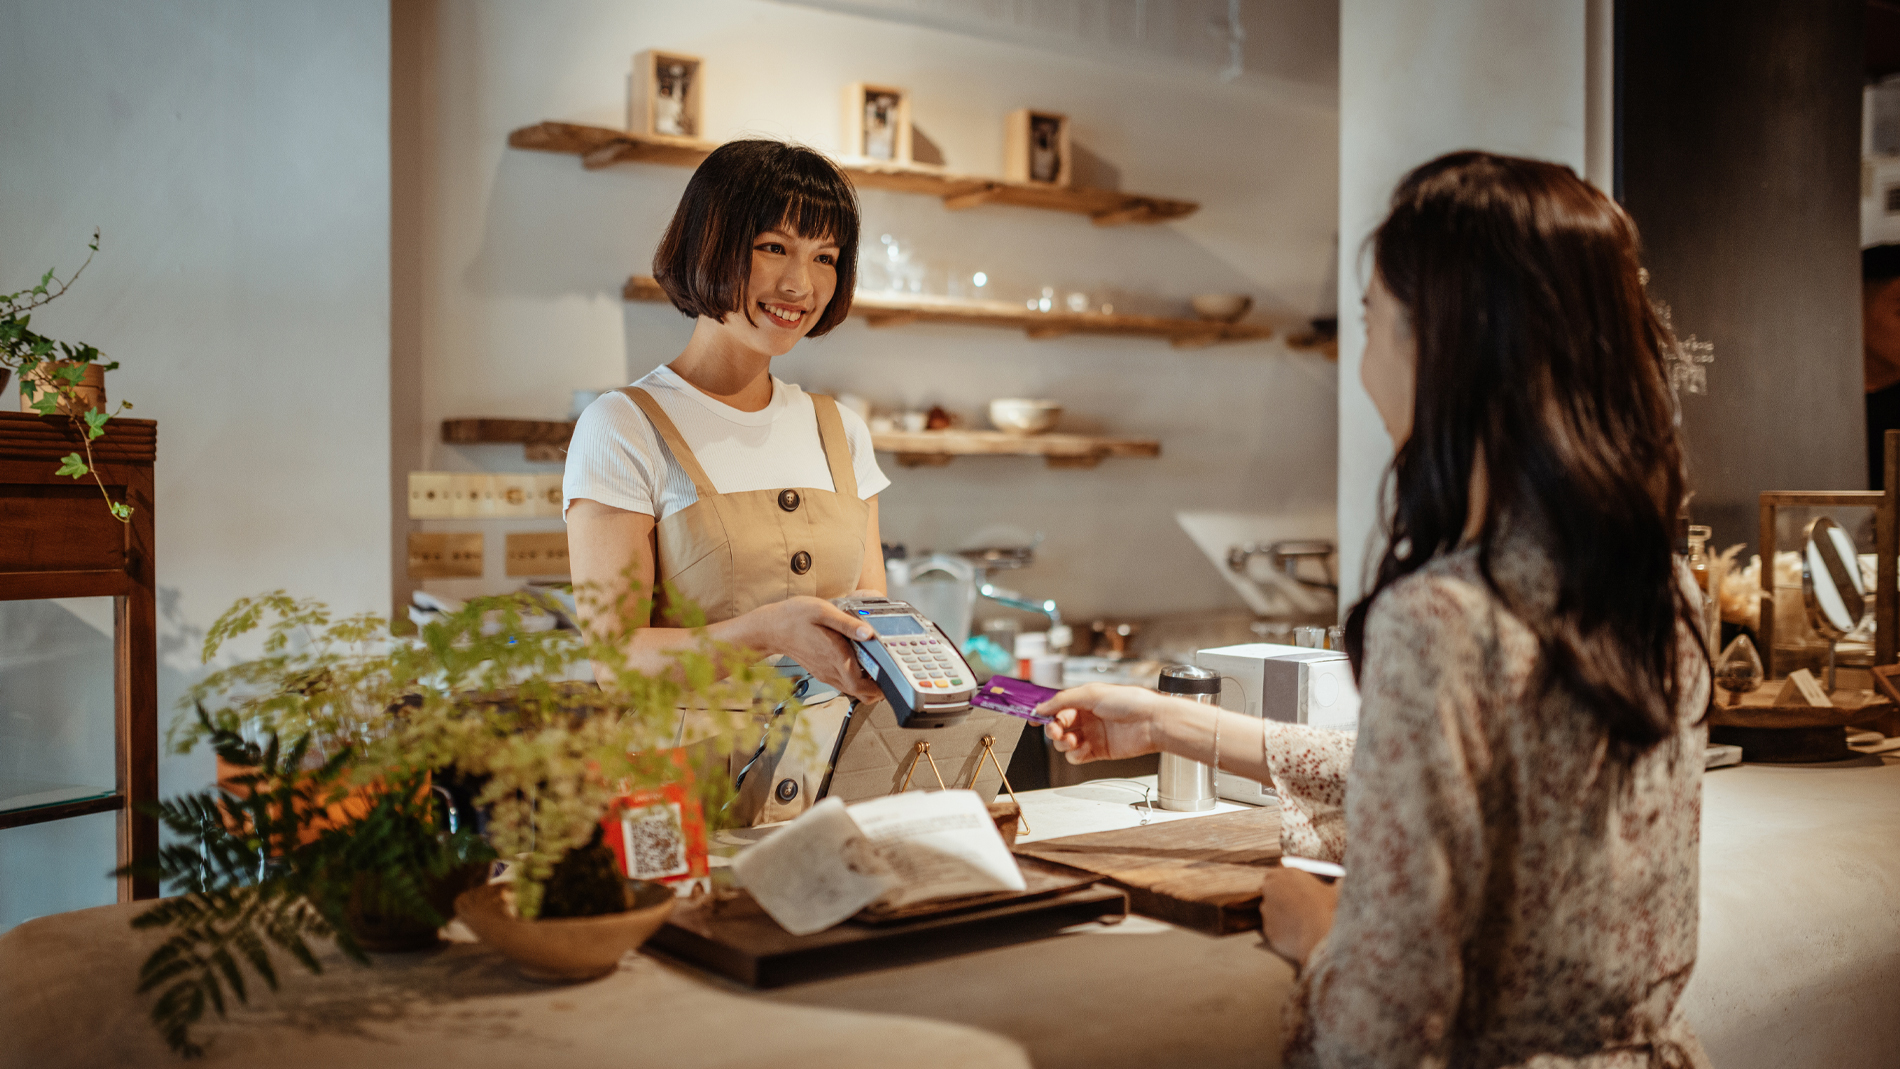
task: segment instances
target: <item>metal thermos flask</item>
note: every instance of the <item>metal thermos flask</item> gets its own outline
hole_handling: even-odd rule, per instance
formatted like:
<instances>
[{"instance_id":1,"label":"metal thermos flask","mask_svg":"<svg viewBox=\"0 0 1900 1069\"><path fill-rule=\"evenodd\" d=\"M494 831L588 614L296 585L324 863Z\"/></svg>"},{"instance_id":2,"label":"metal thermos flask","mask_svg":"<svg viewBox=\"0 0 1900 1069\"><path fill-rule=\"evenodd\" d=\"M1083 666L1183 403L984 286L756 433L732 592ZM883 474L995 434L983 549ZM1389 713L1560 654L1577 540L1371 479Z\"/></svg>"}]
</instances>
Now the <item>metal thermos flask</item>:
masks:
<instances>
[{"instance_id":1,"label":"metal thermos flask","mask_svg":"<svg viewBox=\"0 0 1900 1069\"><path fill-rule=\"evenodd\" d=\"M1157 794L1160 808L1172 811L1205 811L1216 807L1215 770L1207 764L1164 752L1160 756ZM1161 693L1209 705L1218 705L1222 678L1216 673L1193 665L1173 665L1162 670L1156 687Z\"/></svg>"}]
</instances>

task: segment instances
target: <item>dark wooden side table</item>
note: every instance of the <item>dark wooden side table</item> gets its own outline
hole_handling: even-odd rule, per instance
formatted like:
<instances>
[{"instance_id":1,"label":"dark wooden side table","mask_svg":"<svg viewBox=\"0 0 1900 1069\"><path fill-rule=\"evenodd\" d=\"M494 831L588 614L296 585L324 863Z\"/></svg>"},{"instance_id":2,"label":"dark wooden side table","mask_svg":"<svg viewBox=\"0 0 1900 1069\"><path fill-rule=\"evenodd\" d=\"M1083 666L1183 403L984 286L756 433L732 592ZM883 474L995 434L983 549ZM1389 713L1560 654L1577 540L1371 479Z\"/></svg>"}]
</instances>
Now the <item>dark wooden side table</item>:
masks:
<instances>
[{"instance_id":1,"label":"dark wooden side table","mask_svg":"<svg viewBox=\"0 0 1900 1069\"><path fill-rule=\"evenodd\" d=\"M115 784L113 790L71 800L9 807L0 799L0 830L103 812L118 812L118 864L155 861L158 849L158 822L134 807L157 799L158 771L154 510L155 421L115 418L92 448L99 473L115 500L126 500L134 510L128 524L112 517L93 479L58 476L59 457L82 450L79 437L65 418L0 411L0 601L105 596L114 597ZM157 897L157 881L120 877L119 900Z\"/></svg>"}]
</instances>

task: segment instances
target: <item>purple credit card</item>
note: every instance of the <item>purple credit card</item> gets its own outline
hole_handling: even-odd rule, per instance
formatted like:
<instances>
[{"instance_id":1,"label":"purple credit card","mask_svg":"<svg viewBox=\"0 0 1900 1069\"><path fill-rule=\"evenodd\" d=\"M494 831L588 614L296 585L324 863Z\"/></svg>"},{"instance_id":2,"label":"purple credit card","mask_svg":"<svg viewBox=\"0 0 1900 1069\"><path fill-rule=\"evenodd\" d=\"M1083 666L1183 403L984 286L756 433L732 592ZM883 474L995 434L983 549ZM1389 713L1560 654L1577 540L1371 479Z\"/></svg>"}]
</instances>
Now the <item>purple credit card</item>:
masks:
<instances>
[{"instance_id":1,"label":"purple credit card","mask_svg":"<svg viewBox=\"0 0 1900 1069\"><path fill-rule=\"evenodd\" d=\"M970 700L974 707L1008 714L1038 724L1046 724L1052 722L1052 717L1034 714L1035 707L1060 692L1013 677L994 676L979 687Z\"/></svg>"}]
</instances>

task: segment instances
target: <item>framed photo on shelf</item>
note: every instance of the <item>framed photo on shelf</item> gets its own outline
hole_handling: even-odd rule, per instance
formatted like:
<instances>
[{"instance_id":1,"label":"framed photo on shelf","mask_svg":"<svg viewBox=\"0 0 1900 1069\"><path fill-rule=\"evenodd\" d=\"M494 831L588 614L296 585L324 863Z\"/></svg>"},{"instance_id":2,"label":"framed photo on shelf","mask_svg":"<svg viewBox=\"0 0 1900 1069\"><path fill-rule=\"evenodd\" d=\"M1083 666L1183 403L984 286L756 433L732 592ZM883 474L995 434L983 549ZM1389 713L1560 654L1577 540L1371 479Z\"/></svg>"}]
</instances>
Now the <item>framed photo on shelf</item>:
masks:
<instances>
[{"instance_id":1,"label":"framed photo on shelf","mask_svg":"<svg viewBox=\"0 0 1900 1069\"><path fill-rule=\"evenodd\" d=\"M850 157L906 165L913 163L910 97L904 89L858 82L845 87L843 117L843 155Z\"/></svg>"},{"instance_id":2,"label":"framed photo on shelf","mask_svg":"<svg viewBox=\"0 0 1900 1069\"><path fill-rule=\"evenodd\" d=\"M1072 183L1072 153L1068 118L1064 115L1031 109L1020 109L1010 113L1006 124L1005 177L1008 181L1068 188Z\"/></svg>"},{"instance_id":3,"label":"framed photo on shelf","mask_svg":"<svg viewBox=\"0 0 1900 1069\"><path fill-rule=\"evenodd\" d=\"M703 63L699 57L658 50L648 50L636 54L630 84L628 129L632 133L651 136L697 139L702 138L701 109Z\"/></svg>"}]
</instances>

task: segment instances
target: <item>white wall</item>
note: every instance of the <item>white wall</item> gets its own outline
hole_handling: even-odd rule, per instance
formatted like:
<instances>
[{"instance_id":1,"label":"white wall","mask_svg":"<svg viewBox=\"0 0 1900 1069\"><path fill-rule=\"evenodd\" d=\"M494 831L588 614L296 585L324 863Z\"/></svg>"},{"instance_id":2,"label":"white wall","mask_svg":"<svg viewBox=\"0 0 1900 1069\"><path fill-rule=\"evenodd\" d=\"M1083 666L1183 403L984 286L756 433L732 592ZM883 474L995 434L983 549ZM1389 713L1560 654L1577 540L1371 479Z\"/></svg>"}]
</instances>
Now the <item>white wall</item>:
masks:
<instances>
[{"instance_id":1,"label":"white wall","mask_svg":"<svg viewBox=\"0 0 1900 1069\"><path fill-rule=\"evenodd\" d=\"M1524 3L1520 0L1342 0L1340 140L1340 382L1338 420L1338 494L1343 606L1349 606L1384 548L1377 539L1377 491L1393 446L1358 378L1365 337L1360 302L1370 265L1364 242L1382 219L1392 190L1408 170L1445 152L1470 148L1555 160L1586 174L1586 52L1602 48L1590 46L1587 23L1604 33L1608 20L1587 17L1586 3Z\"/></svg>"},{"instance_id":2,"label":"white wall","mask_svg":"<svg viewBox=\"0 0 1900 1069\"><path fill-rule=\"evenodd\" d=\"M621 127L632 53L656 45L705 57L705 135L718 140L752 132L837 148L842 84L859 79L910 88L916 125L960 172L1000 173L1003 115L1031 105L1070 114L1076 142L1119 169L1124 189L1200 200L1199 214L1171 225L1097 229L1081 217L995 206L951 214L931 198L869 190L863 197L866 236L892 233L915 242L929 261L987 270L1007 295L1040 286L1114 288L1179 308L1194 292L1251 292L1268 315L1299 322L1315 314L1333 247L1337 174L1335 87L1281 76L1219 81L1215 71L1134 58L1094 59L918 26L755 0L424 3L398 5L399 42L406 13L422 24L412 55L399 46L397 79L426 78L418 108L430 145L416 163L419 209L414 354L397 344L398 378L415 359L421 400L411 446L422 466L453 470L527 470L518 448L440 445L441 418L474 415L564 418L572 388L619 386L679 354L691 325L667 306L622 303L619 286L630 273L643 273L690 172L651 164L585 173L576 158L506 149L510 129L549 118ZM813 389L856 392L884 406L944 404L983 427L983 407L993 396L1053 396L1068 404L1067 425L1162 440L1161 460L1109 460L1093 471L1050 471L1031 459L963 459L941 469L904 470L883 458L896 482L881 501L886 540L951 549L1000 524L1047 536L1037 566L1013 579L1081 619L1242 605L1172 520L1177 509L1324 513L1334 499L1335 365L1270 343L1181 354L1154 340L1078 339L1038 342L995 330L921 326L877 330L854 321L782 359L775 372ZM1290 31L1256 19L1248 38ZM500 583L499 546L490 549L490 582ZM404 338L407 304L398 298L396 336ZM1327 31L1301 53L1335 47ZM397 203L409 195L399 168Z\"/></svg>"},{"instance_id":3,"label":"white wall","mask_svg":"<svg viewBox=\"0 0 1900 1069\"><path fill-rule=\"evenodd\" d=\"M156 501L161 723L196 670L204 628L237 597L282 587L350 611L382 610L388 601L389 18L387 0L333 0L319 5L231 0L129 5L100 0L3 0L0 11L0 288L19 289L49 266L77 267L93 227L104 231L100 254L70 294L34 318L34 326L56 337L88 340L125 365L108 379L109 391L159 423ZM111 901L112 827L109 816L0 831L0 930L38 913ZM162 764L162 793L198 789L210 780L210 757L202 754Z\"/></svg>"}]
</instances>

